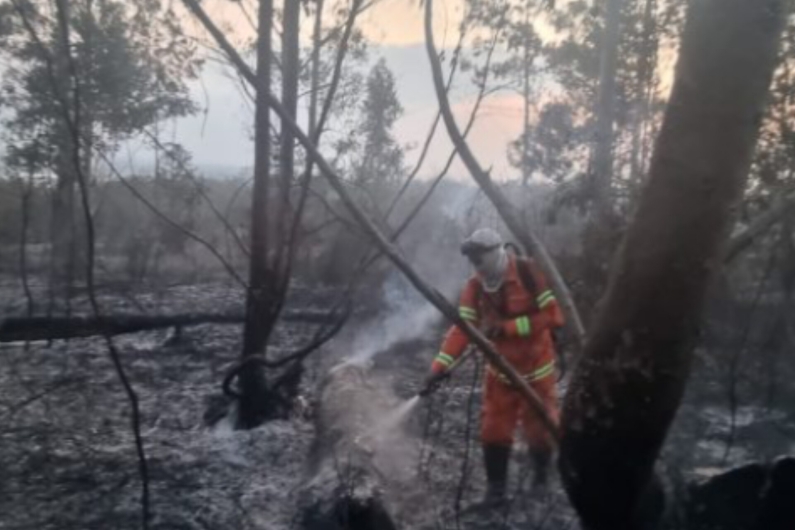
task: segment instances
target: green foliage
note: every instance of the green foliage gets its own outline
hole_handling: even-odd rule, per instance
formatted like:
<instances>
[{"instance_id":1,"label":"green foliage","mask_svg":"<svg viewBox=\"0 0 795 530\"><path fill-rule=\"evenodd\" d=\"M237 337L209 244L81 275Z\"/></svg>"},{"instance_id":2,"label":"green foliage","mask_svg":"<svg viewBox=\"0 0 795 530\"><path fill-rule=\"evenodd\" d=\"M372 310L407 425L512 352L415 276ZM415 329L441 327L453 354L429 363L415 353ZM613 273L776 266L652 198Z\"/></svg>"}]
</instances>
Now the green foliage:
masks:
<instances>
[{"instance_id":1,"label":"green foliage","mask_svg":"<svg viewBox=\"0 0 795 530\"><path fill-rule=\"evenodd\" d=\"M575 125L572 107L565 103L551 103L543 107L536 123L509 146L509 160L515 168L525 168L532 175L541 175L554 182L561 182L570 178L573 170L577 147L583 145L582 130Z\"/></svg>"},{"instance_id":2,"label":"green foliage","mask_svg":"<svg viewBox=\"0 0 795 530\"><path fill-rule=\"evenodd\" d=\"M596 109L605 3L580 0L561 2L551 11L543 1L495 0L467 0L463 29L474 35L471 46L473 59L481 59L492 45L496 47L490 71L489 91L506 90L520 94L526 105L524 112L526 124L521 134L509 147L509 160L525 180L532 178L585 183L595 136ZM653 138L660 120L665 87L661 85L662 69L670 65L660 58L674 55L684 18L685 0L625 0L622 4L615 100L614 184L619 190L618 197L633 196L648 166ZM475 83L484 76L484 72L476 72Z\"/></svg>"},{"instance_id":3,"label":"green foliage","mask_svg":"<svg viewBox=\"0 0 795 530\"><path fill-rule=\"evenodd\" d=\"M196 110L189 97L185 80L196 75L199 63L194 57L194 48L175 21L177 16L157 0L137 0L131 3L112 0L81 0L70 2L70 51L75 71L75 93L80 107L70 110L79 120L84 151L90 154L94 148L110 148L117 142L160 120L187 115ZM5 121L9 164L55 171L56 146L64 129L57 124L63 121L63 96L56 85L61 84L54 64L60 35L54 23L56 16L49 2L27 1L21 13L12 8L10 2L0 3L0 9L9 12L7 38L0 41L0 53L9 66L0 88L0 102L11 114Z\"/></svg>"},{"instance_id":4,"label":"green foliage","mask_svg":"<svg viewBox=\"0 0 795 530\"><path fill-rule=\"evenodd\" d=\"M394 76L382 58L371 70L366 83L366 95L361 107L361 121L358 132L360 139L361 151L354 169L354 180L357 184L364 185L379 183L396 184L403 173L403 150L394 137L392 129L403 110L396 93Z\"/></svg>"}]
</instances>

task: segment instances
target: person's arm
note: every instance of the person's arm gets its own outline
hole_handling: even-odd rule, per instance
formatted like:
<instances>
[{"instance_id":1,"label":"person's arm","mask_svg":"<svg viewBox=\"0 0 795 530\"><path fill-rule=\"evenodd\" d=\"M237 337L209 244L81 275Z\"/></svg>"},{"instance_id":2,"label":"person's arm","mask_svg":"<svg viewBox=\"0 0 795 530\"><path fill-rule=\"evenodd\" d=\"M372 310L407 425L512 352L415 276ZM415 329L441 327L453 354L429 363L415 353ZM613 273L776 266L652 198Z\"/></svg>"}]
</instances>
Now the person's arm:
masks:
<instances>
[{"instance_id":1,"label":"person's arm","mask_svg":"<svg viewBox=\"0 0 795 530\"><path fill-rule=\"evenodd\" d=\"M469 340L465 333L457 326L453 325L448 329L439 352L434 359L431 366L431 370L434 374L441 373L447 370L464 351L469 343ZM467 283L460 297L459 310L460 317L474 326L478 327L480 316L477 311L477 293L478 291L475 279L470 279Z\"/></svg>"},{"instance_id":2,"label":"person's arm","mask_svg":"<svg viewBox=\"0 0 795 530\"><path fill-rule=\"evenodd\" d=\"M536 304L538 311L507 320L502 323L502 331L505 336L512 337L527 337L547 329L552 330L563 326L564 322L563 314L555 297L540 269L531 262L527 262L524 266L528 266L535 282L537 291Z\"/></svg>"}]
</instances>

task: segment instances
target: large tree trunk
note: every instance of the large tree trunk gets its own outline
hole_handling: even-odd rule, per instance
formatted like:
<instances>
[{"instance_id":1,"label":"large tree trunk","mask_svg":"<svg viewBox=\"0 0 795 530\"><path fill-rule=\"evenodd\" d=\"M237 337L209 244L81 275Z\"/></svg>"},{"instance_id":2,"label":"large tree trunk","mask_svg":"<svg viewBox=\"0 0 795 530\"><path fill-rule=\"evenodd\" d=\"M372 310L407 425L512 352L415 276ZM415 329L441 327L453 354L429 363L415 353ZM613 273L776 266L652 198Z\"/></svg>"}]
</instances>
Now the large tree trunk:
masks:
<instances>
[{"instance_id":1,"label":"large tree trunk","mask_svg":"<svg viewBox=\"0 0 795 530\"><path fill-rule=\"evenodd\" d=\"M641 529L642 509L650 495L654 463L679 404L687 379L702 302L712 271L721 265L721 250L750 165L763 104L773 71L784 12L781 0L694 0L690 4L674 85L650 169L650 181L641 198L638 211L622 245L606 293L564 403L560 467L566 488L587 529Z\"/></svg>"},{"instance_id":2,"label":"large tree trunk","mask_svg":"<svg viewBox=\"0 0 795 530\"><path fill-rule=\"evenodd\" d=\"M266 96L270 89L271 71L271 32L273 13L272 0L260 0L257 54L257 66L256 81L258 89L256 98L254 184L253 188L249 279L242 356L264 355L269 337L275 322L275 317L271 310L273 302L275 277L269 266L270 235L269 231L270 171L271 138L270 133L270 110ZM264 377L261 367L249 362L240 374L241 399L239 405L238 425L243 428L250 428L261 422L267 414L267 397Z\"/></svg>"}]
</instances>

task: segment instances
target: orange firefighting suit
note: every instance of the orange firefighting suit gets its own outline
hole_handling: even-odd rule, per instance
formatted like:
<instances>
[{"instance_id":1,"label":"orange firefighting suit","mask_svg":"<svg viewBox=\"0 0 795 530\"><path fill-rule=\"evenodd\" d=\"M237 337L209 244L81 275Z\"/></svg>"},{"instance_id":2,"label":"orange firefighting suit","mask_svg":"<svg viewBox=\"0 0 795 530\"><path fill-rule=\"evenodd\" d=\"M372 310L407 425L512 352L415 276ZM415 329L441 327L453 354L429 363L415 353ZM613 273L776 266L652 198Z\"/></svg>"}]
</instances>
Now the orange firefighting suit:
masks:
<instances>
[{"instance_id":1,"label":"orange firefighting suit","mask_svg":"<svg viewBox=\"0 0 795 530\"><path fill-rule=\"evenodd\" d=\"M469 279L461 295L459 309L461 317L481 329L499 329L500 333L492 340L498 352L524 377L539 396L552 420L557 424L559 416L556 388L555 354L551 333L552 329L563 325L562 313L542 273L532 260L508 255L509 261L502 286L495 293L486 293L477 274ZM531 451L551 451L553 447L551 438L540 418L510 382L494 368L489 366L485 379L481 419L481 439L483 444L512 445L516 423L520 420ZM456 326L452 326L447 333L440 351L433 361L431 369L435 374L444 371L462 354L469 342L465 334ZM530 272L534 286L526 286L518 269L520 265Z\"/></svg>"}]
</instances>

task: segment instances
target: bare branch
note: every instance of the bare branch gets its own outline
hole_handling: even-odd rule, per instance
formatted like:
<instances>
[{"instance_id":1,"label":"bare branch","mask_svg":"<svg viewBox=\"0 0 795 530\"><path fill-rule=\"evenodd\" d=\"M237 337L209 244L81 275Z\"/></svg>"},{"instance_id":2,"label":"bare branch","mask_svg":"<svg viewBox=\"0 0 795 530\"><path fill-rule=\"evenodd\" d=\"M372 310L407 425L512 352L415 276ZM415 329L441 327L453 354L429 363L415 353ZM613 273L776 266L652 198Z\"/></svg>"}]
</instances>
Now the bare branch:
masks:
<instances>
[{"instance_id":1,"label":"bare branch","mask_svg":"<svg viewBox=\"0 0 795 530\"><path fill-rule=\"evenodd\" d=\"M433 0L425 0L425 29L426 49L431 65L435 90L447 131L461 158L471 175L490 200L506 225L526 251L535 257L549 278L552 286L567 317L566 321L577 341L581 348L585 337L585 329L570 293L561 275L543 244L525 225L519 212L505 197L491 179L488 173L481 168L457 126L444 86L442 69L433 39L432 23L433 17Z\"/></svg>"},{"instance_id":2,"label":"bare branch","mask_svg":"<svg viewBox=\"0 0 795 530\"><path fill-rule=\"evenodd\" d=\"M438 185L447 174L458 153L458 149L454 146L443 169L434 180L426 193L415 206L413 210L409 213L390 239L393 240L400 236L427 202ZM485 73L481 81L478 95L474 104L467 123L462 135L463 139L466 139L474 124L481 105L487 94L488 73L498 39L498 34L494 36L488 52L485 64Z\"/></svg>"}]
</instances>

